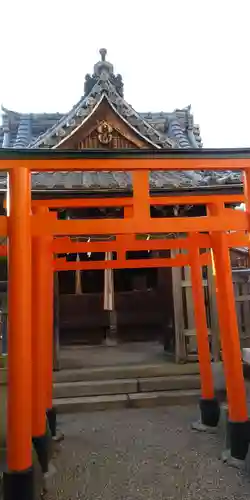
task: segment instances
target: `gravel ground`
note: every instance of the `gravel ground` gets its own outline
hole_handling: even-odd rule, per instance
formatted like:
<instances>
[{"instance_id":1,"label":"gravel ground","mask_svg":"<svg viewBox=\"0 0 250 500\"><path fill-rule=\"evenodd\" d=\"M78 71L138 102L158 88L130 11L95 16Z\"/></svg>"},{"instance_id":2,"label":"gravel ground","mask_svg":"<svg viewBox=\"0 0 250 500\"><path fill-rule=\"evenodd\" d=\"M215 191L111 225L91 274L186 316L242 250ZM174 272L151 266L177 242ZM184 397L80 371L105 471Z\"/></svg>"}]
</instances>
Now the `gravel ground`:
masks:
<instances>
[{"instance_id":1,"label":"gravel ground","mask_svg":"<svg viewBox=\"0 0 250 500\"><path fill-rule=\"evenodd\" d=\"M62 416L59 423L61 428L65 433L65 440L62 444L60 453L55 462L58 469L48 496L48 500L73 500L77 499L94 500L174 500L234 500L246 500L250 495L250 477L223 464L219 459L222 446L220 436L195 433L191 431L189 425L197 416L197 409L193 407L158 408L147 410L127 410Z\"/></svg>"}]
</instances>

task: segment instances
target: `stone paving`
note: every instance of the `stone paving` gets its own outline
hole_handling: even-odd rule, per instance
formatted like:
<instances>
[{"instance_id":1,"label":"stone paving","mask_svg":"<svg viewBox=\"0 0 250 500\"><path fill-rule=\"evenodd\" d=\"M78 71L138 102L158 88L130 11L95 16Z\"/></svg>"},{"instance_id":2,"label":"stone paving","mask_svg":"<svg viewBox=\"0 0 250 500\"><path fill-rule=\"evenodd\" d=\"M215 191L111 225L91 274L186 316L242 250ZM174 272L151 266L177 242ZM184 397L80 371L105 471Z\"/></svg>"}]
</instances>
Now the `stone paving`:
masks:
<instances>
[{"instance_id":1,"label":"stone paving","mask_svg":"<svg viewBox=\"0 0 250 500\"><path fill-rule=\"evenodd\" d=\"M53 478L48 500L73 500L77 499L94 500L223 500L247 500L250 495L250 476L224 465L219 458L222 448L222 442L219 435L200 434L190 430L190 423L197 418L198 412L197 407L158 408L147 410L134 410L106 412L88 414L66 415L61 417L59 423L65 435L65 440L62 444L60 453L55 462L59 472Z\"/></svg>"}]
</instances>

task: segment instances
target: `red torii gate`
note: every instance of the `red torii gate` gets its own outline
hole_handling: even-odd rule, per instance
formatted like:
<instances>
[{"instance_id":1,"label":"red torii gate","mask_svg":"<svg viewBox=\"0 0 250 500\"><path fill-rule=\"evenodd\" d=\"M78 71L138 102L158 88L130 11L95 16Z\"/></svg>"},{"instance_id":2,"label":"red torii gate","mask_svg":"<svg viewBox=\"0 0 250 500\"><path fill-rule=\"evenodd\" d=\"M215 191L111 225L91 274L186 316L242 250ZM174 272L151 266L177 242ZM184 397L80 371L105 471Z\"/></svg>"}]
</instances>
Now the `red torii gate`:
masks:
<instances>
[{"instance_id":1,"label":"red torii gate","mask_svg":"<svg viewBox=\"0 0 250 500\"><path fill-rule=\"evenodd\" d=\"M8 423L7 443L8 471L4 478L5 498L32 499L32 472L31 439L42 446L46 428L46 411L53 430L52 422L55 418L52 403L53 271L61 269L87 269L87 262L69 263L57 258L53 261L53 253L85 251L117 251L116 261L91 262L91 269L144 266L191 266L202 393L200 404L202 423L208 427L216 427L219 417L219 404L215 398L202 287L201 266L209 263L210 253L200 254L200 248L211 248L215 274L220 328L228 398L231 435L231 453L234 458L244 459L248 449L248 415L232 282L229 246L249 246L249 216L248 195L250 184L250 150L128 151L99 152L95 151L2 150L0 154L0 170L8 170L10 181L10 213L8 217L0 217L0 234L8 237L9 293ZM101 200L81 200L81 205L92 203L99 206L127 206L124 219L84 220L57 220L55 212L50 213L47 208L55 208L59 202L69 206L69 202L55 200L31 201L30 175L31 171L82 170L132 171L133 197L129 199ZM242 201L242 197L202 196L193 197L193 203L207 205L207 215L203 217L150 218L150 205L178 204L188 204L191 197L154 197L149 194L149 172L153 170L180 170L245 170L245 197L247 213L225 208L225 202ZM126 251L133 249L157 249L166 248L186 248L189 255L177 255L174 259L126 260ZM73 243L67 238L52 238L58 236L82 234L116 235L115 242ZM135 234L162 233L188 233L189 237L178 240L136 240ZM73 206L79 206L79 200L72 200ZM230 235L226 231L237 231Z\"/></svg>"}]
</instances>

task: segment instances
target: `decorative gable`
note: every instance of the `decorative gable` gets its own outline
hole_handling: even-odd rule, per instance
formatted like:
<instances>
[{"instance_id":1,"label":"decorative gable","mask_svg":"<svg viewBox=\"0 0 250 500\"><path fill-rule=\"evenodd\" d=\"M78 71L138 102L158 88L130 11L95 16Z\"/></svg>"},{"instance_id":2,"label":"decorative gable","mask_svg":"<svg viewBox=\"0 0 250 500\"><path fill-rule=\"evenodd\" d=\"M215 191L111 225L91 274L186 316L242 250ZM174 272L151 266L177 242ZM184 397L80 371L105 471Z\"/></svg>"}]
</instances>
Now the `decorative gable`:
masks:
<instances>
[{"instance_id":1,"label":"decorative gable","mask_svg":"<svg viewBox=\"0 0 250 500\"><path fill-rule=\"evenodd\" d=\"M97 124L96 128L86 137L79 141L76 148L81 150L86 149L125 149L138 147L138 143L136 144L126 137L120 133L120 132L107 122L103 120Z\"/></svg>"},{"instance_id":2,"label":"decorative gable","mask_svg":"<svg viewBox=\"0 0 250 500\"><path fill-rule=\"evenodd\" d=\"M116 109L110 102L107 96L103 94L102 98L91 111L91 113L85 118L67 135L58 136L56 143L53 147L63 149L90 149L137 148L157 148L157 145L144 136L135 128L130 125L125 118L120 115Z\"/></svg>"}]
</instances>

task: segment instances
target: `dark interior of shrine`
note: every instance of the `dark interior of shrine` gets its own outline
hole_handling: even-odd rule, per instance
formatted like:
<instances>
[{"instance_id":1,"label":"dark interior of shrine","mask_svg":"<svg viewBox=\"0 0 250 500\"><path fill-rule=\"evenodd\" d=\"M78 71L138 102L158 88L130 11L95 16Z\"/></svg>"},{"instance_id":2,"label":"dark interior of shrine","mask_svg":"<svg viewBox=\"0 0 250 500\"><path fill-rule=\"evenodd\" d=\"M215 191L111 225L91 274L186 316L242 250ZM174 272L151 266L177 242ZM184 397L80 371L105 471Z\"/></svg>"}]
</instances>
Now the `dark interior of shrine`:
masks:
<instances>
[{"instance_id":1,"label":"dark interior of shrine","mask_svg":"<svg viewBox=\"0 0 250 500\"><path fill-rule=\"evenodd\" d=\"M172 284L170 268L146 268L138 269L118 269L113 271L114 293L114 305L117 318L117 336L120 341L158 340L164 339L166 331L172 323ZM60 334L60 344L88 343L93 344L103 342L109 325L109 314L104 309L104 270L80 271L81 283L81 294L76 294L76 271L59 272ZM91 255L82 254L79 259L98 260L104 259L104 255L99 254ZM133 258L149 258L149 252L137 252L136 257L132 251L128 257ZM70 255L68 258L73 260L76 256Z\"/></svg>"}]
</instances>

